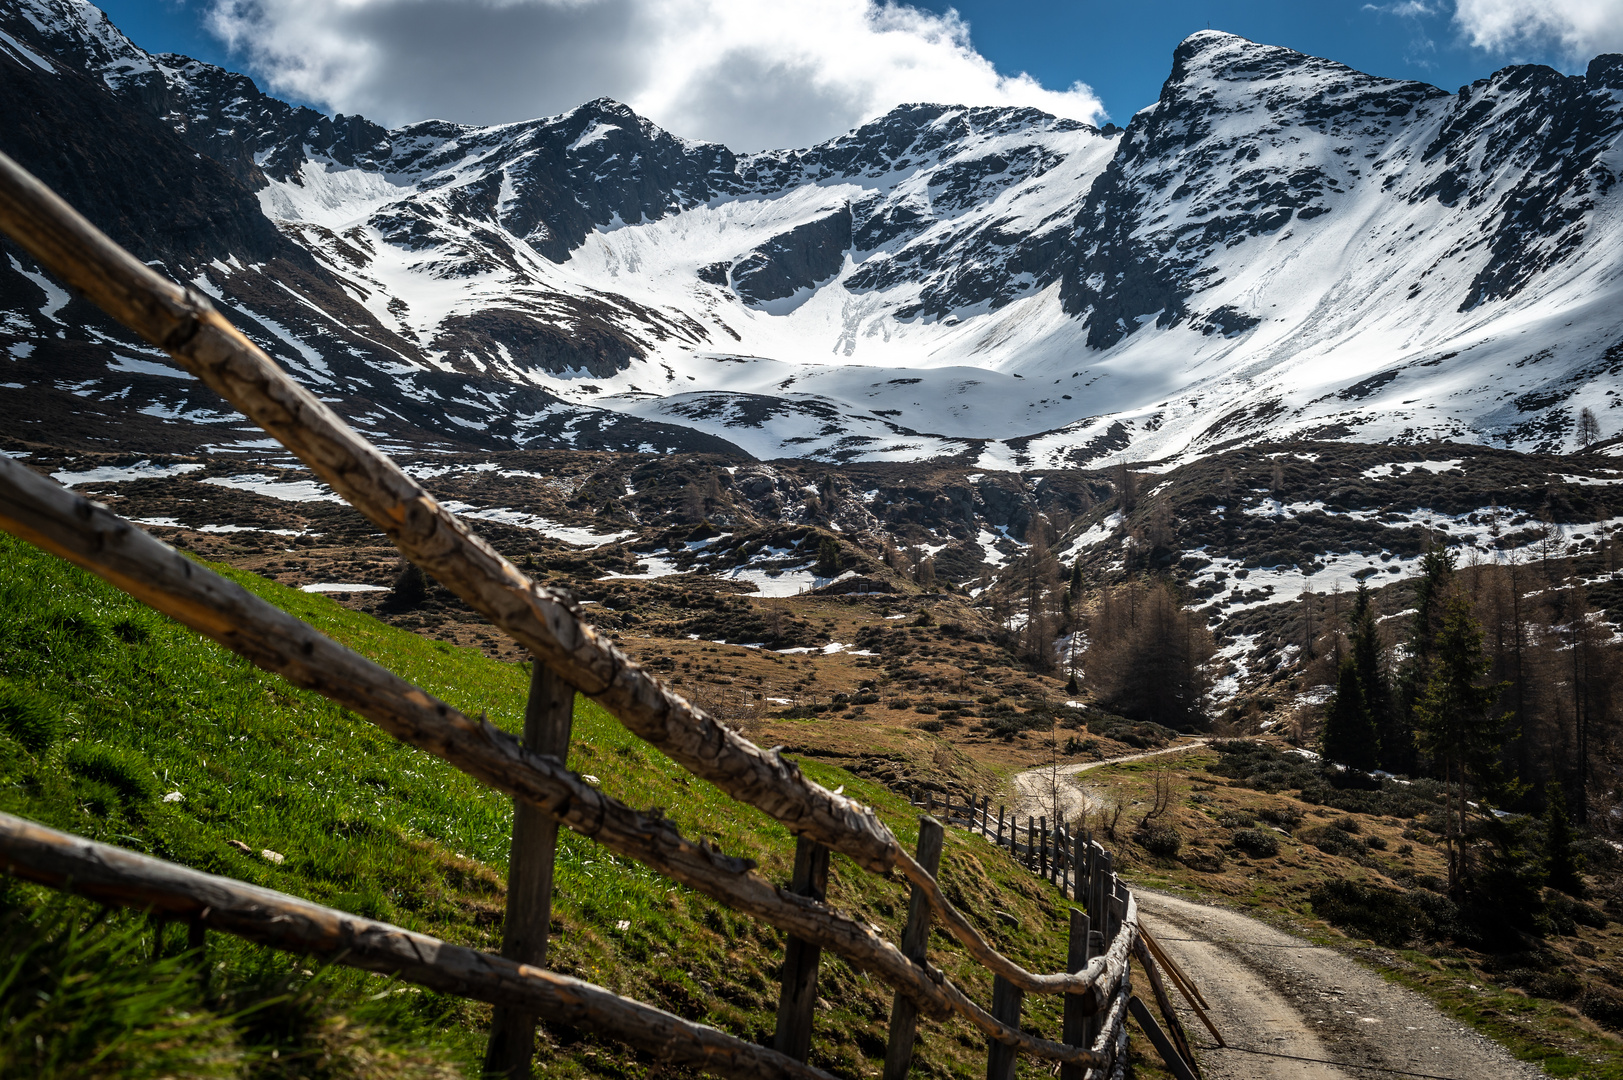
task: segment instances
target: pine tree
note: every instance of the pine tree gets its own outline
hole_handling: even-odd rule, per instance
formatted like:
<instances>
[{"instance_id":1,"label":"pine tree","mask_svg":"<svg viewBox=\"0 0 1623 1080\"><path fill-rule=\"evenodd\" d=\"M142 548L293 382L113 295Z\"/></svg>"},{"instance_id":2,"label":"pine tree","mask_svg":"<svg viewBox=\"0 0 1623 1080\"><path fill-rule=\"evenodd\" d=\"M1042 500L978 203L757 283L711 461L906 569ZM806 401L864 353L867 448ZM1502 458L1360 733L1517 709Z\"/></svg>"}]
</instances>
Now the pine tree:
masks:
<instances>
[{"instance_id":1,"label":"pine tree","mask_svg":"<svg viewBox=\"0 0 1623 1080\"><path fill-rule=\"evenodd\" d=\"M1436 640L1441 630L1456 568L1453 553L1444 548L1431 547L1421 561L1421 575L1415 587L1415 613L1408 643L1408 659L1400 678L1401 707L1398 718L1390 725L1382 746L1383 768L1393 772L1409 774L1417 770L1413 743L1419 702L1431 677Z\"/></svg>"},{"instance_id":2,"label":"pine tree","mask_svg":"<svg viewBox=\"0 0 1623 1080\"><path fill-rule=\"evenodd\" d=\"M1583 856L1575 850L1575 831L1568 813L1564 790L1559 783L1551 783L1545 820L1545 853L1546 871L1549 885L1574 897L1583 897L1585 888L1582 877Z\"/></svg>"},{"instance_id":3,"label":"pine tree","mask_svg":"<svg viewBox=\"0 0 1623 1080\"><path fill-rule=\"evenodd\" d=\"M1446 809L1450 889L1459 889L1462 875L1460 851L1465 831L1468 792L1474 790L1480 795L1498 793L1498 756L1502 746L1503 718L1491 710L1503 687L1496 685L1478 685L1492 664L1483 649L1482 633L1467 601L1456 596L1448 601L1440 630L1434 638L1430 675L1414 710L1419 747L1431 756L1448 790Z\"/></svg>"},{"instance_id":4,"label":"pine tree","mask_svg":"<svg viewBox=\"0 0 1623 1080\"><path fill-rule=\"evenodd\" d=\"M823 578L835 578L841 573L843 566L838 543L834 538L826 536L820 542L817 560L814 570L815 576Z\"/></svg>"},{"instance_id":5,"label":"pine tree","mask_svg":"<svg viewBox=\"0 0 1623 1080\"><path fill-rule=\"evenodd\" d=\"M1398 724L1398 714L1393 707L1391 687L1384 660L1384 649L1372 607L1372 594L1365 583L1360 582L1354 597L1354 606L1351 618L1351 658L1365 707L1375 731L1377 750L1376 766L1391 772L1408 771L1412 758L1412 739Z\"/></svg>"},{"instance_id":6,"label":"pine tree","mask_svg":"<svg viewBox=\"0 0 1623 1080\"><path fill-rule=\"evenodd\" d=\"M1070 576L1068 590L1068 594L1073 601L1079 600L1082 594L1084 582L1082 568L1079 560L1073 564Z\"/></svg>"},{"instance_id":7,"label":"pine tree","mask_svg":"<svg viewBox=\"0 0 1623 1080\"><path fill-rule=\"evenodd\" d=\"M417 608L425 602L427 597L427 582L423 571L413 563L403 560L393 583L393 588L388 599L389 606L398 610L408 610Z\"/></svg>"},{"instance_id":8,"label":"pine tree","mask_svg":"<svg viewBox=\"0 0 1623 1080\"><path fill-rule=\"evenodd\" d=\"M1327 704L1322 735L1323 752L1326 759L1366 772L1377 767L1377 733L1375 723L1367 707L1354 658L1348 657L1340 667L1336 691Z\"/></svg>"}]
</instances>

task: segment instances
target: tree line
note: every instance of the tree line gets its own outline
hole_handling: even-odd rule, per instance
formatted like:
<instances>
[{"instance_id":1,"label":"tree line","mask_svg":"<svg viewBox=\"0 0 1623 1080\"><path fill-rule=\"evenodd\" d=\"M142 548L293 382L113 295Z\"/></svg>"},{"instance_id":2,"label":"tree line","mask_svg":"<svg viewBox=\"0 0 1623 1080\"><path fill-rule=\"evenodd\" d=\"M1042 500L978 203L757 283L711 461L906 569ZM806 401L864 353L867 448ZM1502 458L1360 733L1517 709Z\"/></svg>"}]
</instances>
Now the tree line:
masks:
<instances>
[{"instance_id":1,"label":"tree line","mask_svg":"<svg viewBox=\"0 0 1623 1080\"><path fill-rule=\"evenodd\" d=\"M1519 844L1515 828L1494 810L1544 816L1548 836L1563 836L1573 825L1588 826L1617 806L1621 754L1618 695L1623 689L1623 656L1612 627L1591 608L1585 584L1558 561L1529 562L1513 550L1504 562L1459 564L1453 551L1434 546L1422 559L1407 619L1378 620L1371 593L1361 584L1341 628L1334 630L1328 657L1336 662L1335 689L1325 706L1320 736L1325 758L1357 771L1433 777L1445 784L1444 835L1449 854L1450 887L1458 892L1513 860Z\"/></svg>"}]
</instances>

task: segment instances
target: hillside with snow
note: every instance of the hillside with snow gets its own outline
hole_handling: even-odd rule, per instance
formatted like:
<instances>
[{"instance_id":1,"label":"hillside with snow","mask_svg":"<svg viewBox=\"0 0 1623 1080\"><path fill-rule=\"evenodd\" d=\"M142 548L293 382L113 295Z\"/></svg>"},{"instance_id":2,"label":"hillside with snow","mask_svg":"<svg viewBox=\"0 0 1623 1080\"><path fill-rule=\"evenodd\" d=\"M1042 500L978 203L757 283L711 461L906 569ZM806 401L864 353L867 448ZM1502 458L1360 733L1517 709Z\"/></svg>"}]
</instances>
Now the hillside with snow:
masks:
<instances>
[{"instance_id":1,"label":"hillside with snow","mask_svg":"<svg viewBox=\"0 0 1623 1080\"><path fill-rule=\"evenodd\" d=\"M1623 315L1618 300L1623 57L1599 57L1583 78L1513 66L1454 95L1209 30L1182 43L1159 99L1121 128L1096 129L1027 109L907 105L820 146L747 155L680 139L608 99L535 121L481 129L434 120L388 131L359 117L326 117L264 96L248 78L179 56L146 54L86 2L0 0L0 87L17 115L57 108L63 131L146 124L149 159L169 153L171 188L191 183L216 203L181 237L156 207L128 211L115 236L211 297L293 373L378 437L415 445L719 450L763 458L893 462L950 456L982 469L1045 469L1129 460L1192 461L1219 447L1287 437L1367 442L1453 440L1545 451L1571 449L1576 412L1591 407L1606 438L1617 434ZM111 327L60 316L70 300L11 247L0 273L0 352L11 358L3 389L61 415L129 416L130 437L180 425L219 431L234 420L155 352ZM0 132L0 146L96 215L108 209L95 192L139 190L155 181L116 150L85 149L78 168L64 171L48 130Z\"/></svg>"}]
</instances>

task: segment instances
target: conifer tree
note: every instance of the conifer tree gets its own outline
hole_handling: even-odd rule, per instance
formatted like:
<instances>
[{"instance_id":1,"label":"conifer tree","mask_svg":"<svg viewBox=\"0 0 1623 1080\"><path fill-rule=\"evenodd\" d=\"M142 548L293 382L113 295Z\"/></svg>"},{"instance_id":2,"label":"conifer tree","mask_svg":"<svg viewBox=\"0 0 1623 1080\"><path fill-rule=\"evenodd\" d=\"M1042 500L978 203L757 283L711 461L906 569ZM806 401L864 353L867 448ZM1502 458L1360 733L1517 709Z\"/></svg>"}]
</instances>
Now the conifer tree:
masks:
<instances>
[{"instance_id":1,"label":"conifer tree","mask_svg":"<svg viewBox=\"0 0 1623 1080\"><path fill-rule=\"evenodd\" d=\"M1496 685L1479 685L1492 664L1483 649L1482 633L1467 601L1459 596L1448 599L1439 632L1434 636L1429 678L1415 707L1416 731L1420 748L1430 755L1448 790L1446 805L1450 889L1458 890L1462 876L1460 852L1465 830L1469 792L1474 790L1480 795L1498 793L1498 755L1501 748L1504 718L1491 710L1503 687Z\"/></svg>"},{"instance_id":2,"label":"conifer tree","mask_svg":"<svg viewBox=\"0 0 1623 1080\"><path fill-rule=\"evenodd\" d=\"M1400 677L1401 714L1389 727L1382 746L1382 767L1397 774L1416 772L1414 733L1418 724L1417 709L1431 677L1436 642L1444 621L1448 598L1451 594L1456 566L1453 553L1441 547L1431 547L1421 561L1421 575L1415 587L1415 614L1408 643L1408 658Z\"/></svg>"},{"instance_id":3,"label":"conifer tree","mask_svg":"<svg viewBox=\"0 0 1623 1080\"><path fill-rule=\"evenodd\" d=\"M1366 772L1377 767L1377 735L1375 723L1367 707L1354 658L1349 656L1340 667L1336 691L1327 704L1322 737L1323 752L1327 760Z\"/></svg>"},{"instance_id":4,"label":"conifer tree","mask_svg":"<svg viewBox=\"0 0 1623 1080\"><path fill-rule=\"evenodd\" d=\"M1585 894L1582 876L1583 856L1575 850L1575 831L1568 813L1564 790L1559 783L1551 783L1545 821L1545 856L1547 879L1550 886L1579 899Z\"/></svg>"},{"instance_id":5,"label":"conifer tree","mask_svg":"<svg viewBox=\"0 0 1623 1080\"><path fill-rule=\"evenodd\" d=\"M814 570L815 576L823 578L831 578L836 577L841 573L843 565L839 549L838 542L831 537L825 536L820 543L817 560Z\"/></svg>"},{"instance_id":6,"label":"conifer tree","mask_svg":"<svg viewBox=\"0 0 1623 1080\"><path fill-rule=\"evenodd\" d=\"M1384 660L1384 649L1372 606L1372 594L1365 583L1360 582L1355 593L1351 624L1351 659L1367 713L1374 728L1376 743L1376 766L1391 772L1405 771L1411 765L1412 741L1398 723L1399 717L1393 706L1391 688Z\"/></svg>"}]
</instances>

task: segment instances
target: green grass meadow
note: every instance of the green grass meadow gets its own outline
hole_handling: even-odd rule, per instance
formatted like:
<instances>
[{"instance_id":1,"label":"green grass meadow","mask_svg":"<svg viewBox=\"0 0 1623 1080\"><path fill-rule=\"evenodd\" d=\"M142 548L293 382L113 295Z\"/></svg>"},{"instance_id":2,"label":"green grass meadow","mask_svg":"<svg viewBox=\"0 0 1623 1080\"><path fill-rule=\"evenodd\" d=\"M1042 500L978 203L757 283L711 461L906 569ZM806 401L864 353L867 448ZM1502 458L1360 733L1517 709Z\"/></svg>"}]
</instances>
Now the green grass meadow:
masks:
<instances>
[{"instance_id":1,"label":"green grass meadow","mask_svg":"<svg viewBox=\"0 0 1623 1080\"><path fill-rule=\"evenodd\" d=\"M62 561L0 535L0 809L73 833L279 890L478 948L498 950L511 808L508 800L319 697L289 686ZM185 952L185 931L0 878L0 1077L336 1077L477 1076L489 1008L210 933L204 957ZM771 1039L783 936L566 832L558 852L551 967L762 1043ZM632 805L661 807L688 837L709 837L727 852L754 858L770 880L786 880L794 844L786 829L685 772L584 699L578 704L569 766ZM526 670L387 626L327 600L216 565L219 572L464 710L513 731L521 724ZM993 941L1030 968L1056 969L1064 962L1063 898L979 839L953 832L943 860L943 885ZM891 1003L888 989L826 956L812 1063L850 1077L877 1075ZM547 1076L646 1076L657 1070L649 1059L571 1030L548 1030L537 1055ZM876 878L835 857L830 902L896 936L906 911L905 885ZM984 1041L965 1024L924 1024L914 1070L921 1076L973 1075L984 1070ZM806 773L875 806L908 846L916 839L915 812L877 785L813 762ZM975 996L988 1001L989 981L938 931L932 955ZM1026 1026L1058 1037L1057 1002L1029 1001Z\"/></svg>"}]
</instances>

